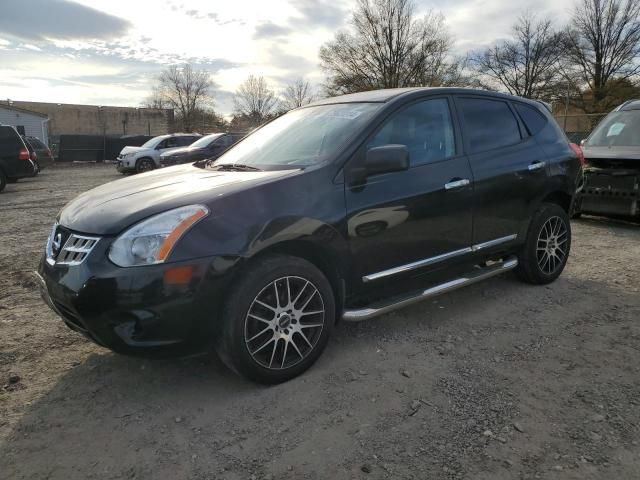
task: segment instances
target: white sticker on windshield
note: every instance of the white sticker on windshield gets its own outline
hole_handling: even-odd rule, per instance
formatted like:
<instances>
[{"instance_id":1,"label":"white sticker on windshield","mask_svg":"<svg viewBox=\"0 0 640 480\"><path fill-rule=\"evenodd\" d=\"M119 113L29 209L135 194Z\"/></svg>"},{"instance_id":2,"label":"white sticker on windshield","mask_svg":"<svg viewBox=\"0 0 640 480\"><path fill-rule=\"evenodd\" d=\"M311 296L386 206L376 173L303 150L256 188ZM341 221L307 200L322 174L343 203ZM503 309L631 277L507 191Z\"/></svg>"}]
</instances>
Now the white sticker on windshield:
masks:
<instances>
[{"instance_id":1,"label":"white sticker on windshield","mask_svg":"<svg viewBox=\"0 0 640 480\"><path fill-rule=\"evenodd\" d=\"M607 135L607 137L614 136L618 136L622 131L625 127L625 124L621 123L614 123L609 129Z\"/></svg>"}]
</instances>

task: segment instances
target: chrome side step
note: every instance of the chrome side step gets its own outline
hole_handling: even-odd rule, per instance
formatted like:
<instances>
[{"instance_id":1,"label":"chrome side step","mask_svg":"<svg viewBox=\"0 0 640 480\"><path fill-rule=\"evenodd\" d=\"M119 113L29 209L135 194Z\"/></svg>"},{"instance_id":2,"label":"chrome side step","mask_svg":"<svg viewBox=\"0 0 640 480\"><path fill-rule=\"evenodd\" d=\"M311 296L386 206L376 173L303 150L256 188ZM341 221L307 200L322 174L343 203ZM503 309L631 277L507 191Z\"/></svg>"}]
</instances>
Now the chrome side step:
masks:
<instances>
[{"instance_id":1,"label":"chrome side step","mask_svg":"<svg viewBox=\"0 0 640 480\"><path fill-rule=\"evenodd\" d=\"M516 256L512 256L486 267L479 267L464 276L427 289L410 296L399 299L395 299L390 303L385 303L374 304L368 307L352 310L345 310L343 314L343 320L356 322L370 319L412 304L483 280L503 273L513 269L519 264Z\"/></svg>"}]
</instances>

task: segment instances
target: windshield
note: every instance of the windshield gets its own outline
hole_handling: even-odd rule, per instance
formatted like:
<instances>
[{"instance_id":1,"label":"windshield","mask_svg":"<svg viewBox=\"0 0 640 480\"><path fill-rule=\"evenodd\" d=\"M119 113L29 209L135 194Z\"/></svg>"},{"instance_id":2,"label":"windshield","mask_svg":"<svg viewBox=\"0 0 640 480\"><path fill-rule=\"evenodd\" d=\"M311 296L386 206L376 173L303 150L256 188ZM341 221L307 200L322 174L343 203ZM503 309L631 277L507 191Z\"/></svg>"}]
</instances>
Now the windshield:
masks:
<instances>
[{"instance_id":1,"label":"windshield","mask_svg":"<svg viewBox=\"0 0 640 480\"><path fill-rule=\"evenodd\" d=\"M166 137L162 136L160 137L155 137L149 140L142 145L141 148L148 148L152 149L156 147L156 145Z\"/></svg>"},{"instance_id":2,"label":"windshield","mask_svg":"<svg viewBox=\"0 0 640 480\"><path fill-rule=\"evenodd\" d=\"M640 146L640 110L630 110L610 113L596 128L586 143L589 146Z\"/></svg>"},{"instance_id":3,"label":"windshield","mask_svg":"<svg viewBox=\"0 0 640 480\"><path fill-rule=\"evenodd\" d=\"M189 144L189 148L200 148L208 146L211 142L218 138L222 136L224 134L219 133L217 134L213 134L205 136L199 139L195 142L190 145Z\"/></svg>"},{"instance_id":4,"label":"windshield","mask_svg":"<svg viewBox=\"0 0 640 480\"><path fill-rule=\"evenodd\" d=\"M331 158L371 117L381 104L371 103L352 103L350 104L323 105L291 111L259 129L232 148L217 161L216 165L240 164L264 169L305 167L321 163Z\"/></svg>"}]
</instances>

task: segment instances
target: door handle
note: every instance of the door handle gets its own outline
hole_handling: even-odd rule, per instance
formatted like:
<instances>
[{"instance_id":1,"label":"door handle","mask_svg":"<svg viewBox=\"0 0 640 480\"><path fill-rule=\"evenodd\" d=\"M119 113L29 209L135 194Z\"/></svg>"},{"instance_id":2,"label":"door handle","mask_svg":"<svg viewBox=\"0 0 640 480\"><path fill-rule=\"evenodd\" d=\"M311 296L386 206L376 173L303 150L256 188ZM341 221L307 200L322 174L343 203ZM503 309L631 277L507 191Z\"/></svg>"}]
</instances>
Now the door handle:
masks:
<instances>
[{"instance_id":1,"label":"door handle","mask_svg":"<svg viewBox=\"0 0 640 480\"><path fill-rule=\"evenodd\" d=\"M461 179L457 180L453 180L449 182L444 185L445 189L446 190L450 190L460 188L466 186L470 184L470 180L468 179Z\"/></svg>"},{"instance_id":2,"label":"door handle","mask_svg":"<svg viewBox=\"0 0 640 480\"><path fill-rule=\"evenodd\" d=\"M529 171L533 171L541 169L545 167L546 163L547 162L542 161L538 161L529 165L528 168Z\"/></svg>"}]
</instances>

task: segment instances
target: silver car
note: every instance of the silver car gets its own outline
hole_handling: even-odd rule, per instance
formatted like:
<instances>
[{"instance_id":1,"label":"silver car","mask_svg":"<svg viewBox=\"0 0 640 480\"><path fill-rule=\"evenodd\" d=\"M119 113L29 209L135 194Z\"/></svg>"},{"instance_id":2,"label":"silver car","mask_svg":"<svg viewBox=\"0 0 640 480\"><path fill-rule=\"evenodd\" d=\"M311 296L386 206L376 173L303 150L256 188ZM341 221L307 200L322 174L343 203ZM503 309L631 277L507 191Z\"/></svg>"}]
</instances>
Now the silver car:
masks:
<instances>
[{"instance_id":1,"label":"silver car","mask_svg":"<svg viewBox=\"0 0 640 480\"><path fill-rule=\"evenodd\" d=\"M117 157L117 170L122 173L134 172L139 173L152 170L160 166L160 154L190 145L202 136L198 134L177 134L160 135L149 140L141 146L125 146Z\"/></svg>"}]
</instances>

